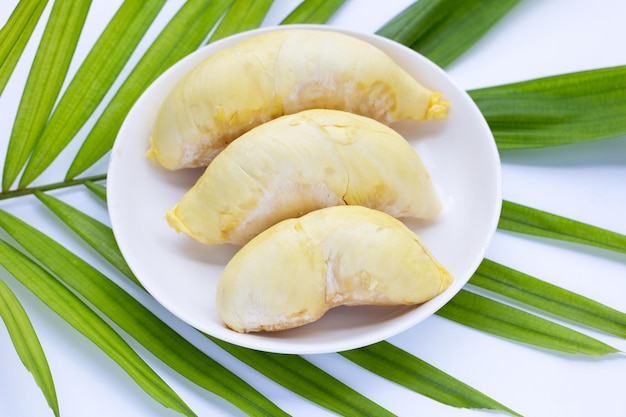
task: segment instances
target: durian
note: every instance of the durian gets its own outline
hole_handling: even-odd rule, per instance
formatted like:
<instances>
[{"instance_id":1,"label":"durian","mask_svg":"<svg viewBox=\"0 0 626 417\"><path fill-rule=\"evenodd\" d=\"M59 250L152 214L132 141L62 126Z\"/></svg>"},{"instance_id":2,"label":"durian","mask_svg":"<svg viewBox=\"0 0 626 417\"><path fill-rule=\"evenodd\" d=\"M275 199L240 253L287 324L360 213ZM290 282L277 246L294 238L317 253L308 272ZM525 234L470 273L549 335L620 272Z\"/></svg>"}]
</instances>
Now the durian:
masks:
<instances>
[{"instance_id":1,"label":"durian","mask_svg":"<svg viewBox=\"0 0 626 417\"><path fill-rule=\"evenodd\" d=\"M441 204L434 185L421 159L409 143L393 129L370 118L338 110L314 109L280 117L256 127L232 143L214 159L194 185L165 216L170 226L205 244L233 243L244 244L265 229L286 218L297 217L320 208L339 205L359 205L383 211L397 218L410 218L430 219L440 211Z\"/></svg>"},{"instance_id":2,"label":"durian","mask_svg":"<svg viewBox=\"0 0 626 417\"><path fill-rule=\"evenodd\" d=\"M315 211L299 218L285 220L266 230L248 243L230 260L218 282L216 294L216 307L221 318L228 327L238 332L274 331L292 328L316 321L332 308L341 305L404 305L421 304L442 293L453 282L453 276L434 257L415 234L400 221L382 212L358 206L336 206Z\"/></svg>"},{"instance_id":3,"label":"durian","mask_svg":"<svg viewBox=\"0 0 626 417\"><path fill-rule=\"evenodd\" d=\"M204 167L229 143L253 127L280 116L314 108L326 108L348 111L373 118L385 124L404 119L419 120L446 117L447 103L436 93L424 87L382 51L369 43L348 35L328 30L292 29L272 31L252 37L209 56L182 78L165 99L152 130L148 156L170 170L189 167Z\"/></svg>"}]
</instances>

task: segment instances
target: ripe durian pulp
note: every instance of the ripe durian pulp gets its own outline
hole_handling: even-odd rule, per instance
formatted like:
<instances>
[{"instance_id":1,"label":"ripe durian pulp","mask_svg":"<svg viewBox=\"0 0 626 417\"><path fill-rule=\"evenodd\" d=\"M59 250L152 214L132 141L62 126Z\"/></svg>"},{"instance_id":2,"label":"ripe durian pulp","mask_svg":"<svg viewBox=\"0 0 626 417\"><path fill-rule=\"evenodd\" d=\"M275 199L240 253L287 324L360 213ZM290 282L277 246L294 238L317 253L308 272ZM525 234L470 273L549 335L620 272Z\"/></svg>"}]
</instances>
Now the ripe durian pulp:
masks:
<instances>
[{"instance_id":1,"label":"ripe durian pulp","mask_svg":"<svg viewBox=\"0 0 626 417\"><path fill-rule=\"evenodd\" d=\"M244 244L262 231L286 218L297 217L314 210L335 205L359 205L383 211L394 217L430 219L440 211L441 205L436 190L426 169L418 155L409 143L393 129L370 118L338 110L312 109L281 117L257 126L233 142L213 160L196 183L166 215L169 225L205 244L233 243Z\"/></svg>"},{"instance_id":2,"label":"ripe durian pulp","mask_svg":"<svg viewBox=\"0 0 626 417\"><path fill-rule=\"evenodd\" d=\"M400 221L382 212L359 206L336 206L314 211L300 218L287 219L271 227L246 244L228 263L218 283L216 295L216 307L224 323L230 328L239 332L271 331L289 329L318 320L331 308L341 305L404 305L421 304L442 293L455 279L434 257L415 234Z\"/></svg>"},{"instance_id":3,"label":"ripe durian pulp","mask_svg":"<svg viewBox=\"0 0 626 417\"><path fill-rule=\"evenodd\" d=\"M399 120L420 120L446 117L448 103L441 100L440 94L425 88L382 51L369 43L348 35L326 30L290 29L269 32L255 36L209 56L188 73L174 88L163 103L152 131L148 156L169 170L206 166L229 143L251 128L280 116L314 108L324 108L348 111L372 118L386 124Z\"/></svg>"}]
</instances>

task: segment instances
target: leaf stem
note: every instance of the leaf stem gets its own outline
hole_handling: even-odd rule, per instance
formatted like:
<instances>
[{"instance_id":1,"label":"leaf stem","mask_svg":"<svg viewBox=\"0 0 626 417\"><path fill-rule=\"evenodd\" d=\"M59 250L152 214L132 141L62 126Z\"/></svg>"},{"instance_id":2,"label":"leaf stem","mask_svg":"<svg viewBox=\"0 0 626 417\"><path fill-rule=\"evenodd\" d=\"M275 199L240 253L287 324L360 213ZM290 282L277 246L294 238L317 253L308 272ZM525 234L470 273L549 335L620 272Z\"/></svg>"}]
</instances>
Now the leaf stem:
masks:
<instances>
[{"instance_id":1,"label":"leaf stem","mask_svg":"<svg viewBox=\"0 0 626 417\"><path fill-rule=\"evenodd\" d=\"M39 191L43 192L58 189L70 187L78 185L82 185L88 182L95 182L105 180L107 176L105 173L97 175L75 179L34 187L29 187L21 189L10 190L5 192L0 192L0 200L2 200L34 194Z\"/></svg>"}]
</instances>

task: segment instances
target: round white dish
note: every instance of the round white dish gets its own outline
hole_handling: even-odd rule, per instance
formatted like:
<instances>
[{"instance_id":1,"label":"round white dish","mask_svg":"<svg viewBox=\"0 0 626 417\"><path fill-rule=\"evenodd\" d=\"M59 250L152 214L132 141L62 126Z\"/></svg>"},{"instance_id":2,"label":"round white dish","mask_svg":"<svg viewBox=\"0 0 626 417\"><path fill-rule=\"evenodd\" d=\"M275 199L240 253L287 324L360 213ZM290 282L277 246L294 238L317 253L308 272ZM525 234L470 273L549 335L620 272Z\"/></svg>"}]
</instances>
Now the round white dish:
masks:
<instances>
[{"instance_id":1,"label":"round white dish","mask_svg":"<svg viewBox=\"0 0 626 417\"><path fill-rule=\"evenodd\" d=\"M481 113L468 95L454 83L443 70L416 52L382 37L319 25L293 25L257 29L220 40L200 49L171 67L150 86L132 108L119 132L111 153L107 180L109 213L114 234L124 257L147 291L170 312L197 329L222 340L253 349L281 353L305 354L335 352L360 347L386 339L415 325L436 312L465 285L480 263L496 229L501 207L500 161L493 137ZM420 237L436 257L455 277L453 284L441 295L419 306L385 307L362 306L334 308L317 322L287 331L241 334L226 328L220 319L214 304L216 284L224 267L238 248L230 245L205 246L170 228L165 221L165 210L172 208L203 172L199 169L172 172L161 168L146 158L150 133L161 103L177 81L202 59L245 38L268 31L295 27L334 30L363 39L383 50L425 86L440 92L451 104L447 119L416 123L400 123L394 126L415 148L429 171L442 200L443 210L434 221L407 223Z\"/></svg>"}]
</instances>

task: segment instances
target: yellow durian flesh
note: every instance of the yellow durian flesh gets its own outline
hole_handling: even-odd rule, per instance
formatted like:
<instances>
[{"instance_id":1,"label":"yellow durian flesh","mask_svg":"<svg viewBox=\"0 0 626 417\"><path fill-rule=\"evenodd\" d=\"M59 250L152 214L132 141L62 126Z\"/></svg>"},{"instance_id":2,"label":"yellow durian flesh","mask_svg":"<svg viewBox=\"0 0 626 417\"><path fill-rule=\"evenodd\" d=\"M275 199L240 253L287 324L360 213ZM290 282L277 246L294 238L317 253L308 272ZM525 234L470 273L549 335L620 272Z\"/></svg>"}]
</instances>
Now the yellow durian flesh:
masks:
<instances>
[{"instance_id":1,"label":"yellow durian flesh","mask_svg":"<svg viewBox=\"0 0 626 417\"><path fill-rule=\"evenodd\" d=\"M344 204L365 206L383 211L395 217L432 218L438 213L441 207L438 195L426 169L416 152L406 140L394 130L372 119L347 112L335 110L315 109L281 117L254 128L229 145L208 167L196 183L166 215L169 225L205 244L235 243L244 244L265 229L286 218L297 217L320 208Z\"/></svg>"},{"instance_id":2,"label":"yellow durian flesh","mask_svg":"<svg viewBox=\"0 0 626 417\"><path fill-rule=\"evenodd\" d=\"M239 332L272 331L292 328L316 321L328 310L339 305L408 305L424 303L441 293L452 283L453 277L434 257L417 236L400 221L382 212L359 206L337 206L314 211L300 218L285 220L268 229L249 242L228 263L217 285L216 304L219 315L228 327Z\"/></svg>"},{"instance_id":3,"label":"yellow durian flesh","mask_svg":"<svg viewBox=\"0 0 626 417\"><path fill-rule=\"evenodd\" d=\"M206 166L225 146L243 133L260 124L280 116L314 108L327 108L348 111L367 116L385 123L406 119L417 120L446 117L447 105L438 94L422 86L381 50L366 42L338 32L323 30L295 29L274 31L255 36L209 56L184 76L164 101L152 131L148 156L168 169Z\"/></svg>"}]
</instances>

